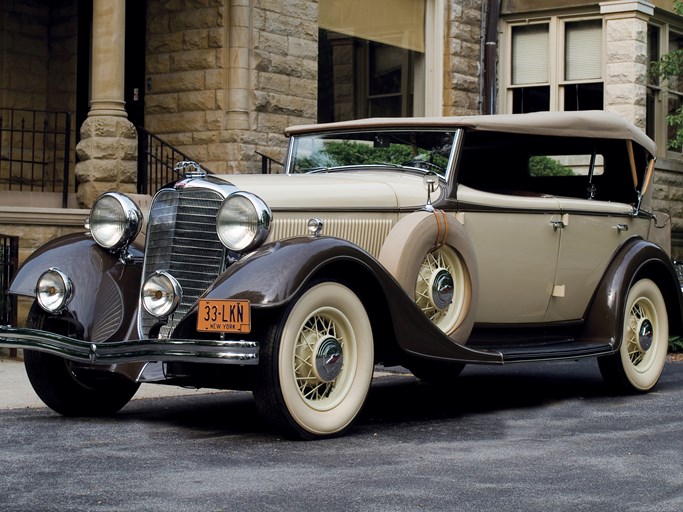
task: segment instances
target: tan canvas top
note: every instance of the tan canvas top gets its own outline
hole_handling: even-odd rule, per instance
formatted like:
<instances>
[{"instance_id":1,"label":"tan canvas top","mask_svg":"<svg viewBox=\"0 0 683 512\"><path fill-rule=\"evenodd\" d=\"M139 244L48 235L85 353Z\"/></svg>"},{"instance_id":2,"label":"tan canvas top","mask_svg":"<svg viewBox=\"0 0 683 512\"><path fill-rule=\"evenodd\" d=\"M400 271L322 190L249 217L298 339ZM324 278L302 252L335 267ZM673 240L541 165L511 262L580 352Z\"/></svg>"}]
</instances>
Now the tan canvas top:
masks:
<instances>
[{"instance_id":1,"label":"tan canvas top","mask_svg":"<svg viewBox=\"0 0 683 512\"><path fill-rule=\"evenodd\" d=\"M655 155L656 145L644 132L615 114L603 111L580 111L578 112L543 112L523 114L447 117L385 118L373 118L323 124L293 126L285 130L286 135L355 129L372 129L412 127L419 128L449 128L464 127L484 131L497 131L513 133L631 140L646 149L650 154Z\"/></svg>"}]
</instances>

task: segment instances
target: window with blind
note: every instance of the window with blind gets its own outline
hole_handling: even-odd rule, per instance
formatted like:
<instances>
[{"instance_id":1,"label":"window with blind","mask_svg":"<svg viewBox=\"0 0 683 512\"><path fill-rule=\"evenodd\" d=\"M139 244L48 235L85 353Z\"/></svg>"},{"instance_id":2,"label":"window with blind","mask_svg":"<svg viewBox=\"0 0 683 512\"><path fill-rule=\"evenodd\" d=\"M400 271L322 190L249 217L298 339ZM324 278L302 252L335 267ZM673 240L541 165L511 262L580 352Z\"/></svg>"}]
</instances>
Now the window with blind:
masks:
<instances>
[{"instance_id":1,"label":"window with blind","mask_svg":"<svg viewBox=\"0 0 683 512\"><path fill-rule=\"evenodd\" d=\"M675 158L679 156L683 148L676 140L675 127L667 123L667 116L674 114L683 106L683 76L674 76L666 78L659 78L651 74L648 78L646 113L646 132L657 144L659 156ZM648 45L647 54L649 62L658 61L663 55L673 52L683 50L683 31L679 32L667 24L650 24L648 28Z\"/></svg>"},{"instance_id":2,"label":"window with blind","mask_svg":"<svg viewBox=\"0 0 683 512\"><path fill-rule=\"evenodd\" d=\"M510 69L508 80L507 110L516 113L553 110L565 110L569 111L602 109L604 91L603 80L602 19L568 20L555 17L545 22L510 25ZM556 54L562 58L555 59Z\"/></svg>"},{"instance_id":3,"label":"window with blind","mask_svg":"<svg viewBox=\"0 0 683 512\"><path fill-rule=\"evenodd\" d=\"M515 26L512 30L512 79L513 113L521 113L550 110L550 81L549 58L549 24L537 24L533 25Z\"/></svg>"},{"instance_id":4,"label":"window with blind","mask_svg":"<svg viewBox=\"0 0 683 512\"><path fill-rule=\"evenodd\" d=\"M603 109L604 88L602 80L602 20L589 20L565 23L565 38L564 81L562 89L565 111L590 110Z\"/></svg>"}]
</instances>

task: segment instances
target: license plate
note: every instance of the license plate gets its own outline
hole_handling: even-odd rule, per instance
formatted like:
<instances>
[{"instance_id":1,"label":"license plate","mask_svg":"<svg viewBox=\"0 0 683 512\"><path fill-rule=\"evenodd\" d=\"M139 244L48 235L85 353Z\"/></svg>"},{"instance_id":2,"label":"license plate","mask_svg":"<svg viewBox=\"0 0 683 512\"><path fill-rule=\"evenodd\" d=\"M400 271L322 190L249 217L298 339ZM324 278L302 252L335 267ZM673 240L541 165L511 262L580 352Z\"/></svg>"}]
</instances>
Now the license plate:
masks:
<instances>
[{"instance_id":1,"label":"license plate","mask_svg":"<svg viewBox=\"0 0 683 512\"><path fill-rule=\"evenodd\" d=\"M250 304L248 300L200 300L198 313L197 328L198 331L204 331L234 333L249 333L251 330L251 325Z\"/></svg>"}]
</instances>

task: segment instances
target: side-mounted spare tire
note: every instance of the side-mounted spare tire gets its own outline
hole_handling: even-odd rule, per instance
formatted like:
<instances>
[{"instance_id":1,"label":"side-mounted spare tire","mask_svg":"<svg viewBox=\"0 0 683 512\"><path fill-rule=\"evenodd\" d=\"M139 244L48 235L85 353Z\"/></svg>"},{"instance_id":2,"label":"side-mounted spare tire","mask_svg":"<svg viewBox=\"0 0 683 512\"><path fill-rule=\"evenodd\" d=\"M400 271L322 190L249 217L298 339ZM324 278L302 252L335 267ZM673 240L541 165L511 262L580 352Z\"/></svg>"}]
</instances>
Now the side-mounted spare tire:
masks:
<instances>
[{"instance_id":1,"label":"side-mounted spare tire","mask_svg":"<svg viewBox=\"0 0 683 512\"><path fill-rule=\"evenodd\" d=\"M422 211L413 213L400 220L389 233L380 252L379 261L388 270L431 321L455 342L465 344L471 332L475 318L478 295L478 269L472 244L462 224L451 215L439 210L432 212Z\"/></svg>"}]
</instances>

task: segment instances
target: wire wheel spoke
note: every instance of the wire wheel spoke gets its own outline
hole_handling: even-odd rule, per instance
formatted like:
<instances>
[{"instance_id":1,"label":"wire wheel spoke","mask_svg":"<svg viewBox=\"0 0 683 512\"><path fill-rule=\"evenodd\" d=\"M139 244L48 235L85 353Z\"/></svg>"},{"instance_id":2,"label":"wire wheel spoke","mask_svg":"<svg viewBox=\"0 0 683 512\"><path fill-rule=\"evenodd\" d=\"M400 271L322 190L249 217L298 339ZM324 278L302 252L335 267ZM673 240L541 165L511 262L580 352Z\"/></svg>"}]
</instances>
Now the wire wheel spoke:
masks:
<instances>
[{"instance_id":1,"label":"wire wheel spoke","mask_svg":"<svg viewBox=\"0 0 683 512\"><path fill-rule=\"evenodd\" d=\"M416 304L429 320L443 331L448 332L454 328L464 307L465 282L463 265L459 257L451 247L444 246L426 255L418 270L414 294Z\"/></svg>"},{"instance_id":2,"label":"wire wheel spoke","mask_svg":"<svg viewBox=\"0 0 683 512\"><path fill-rule=\"evenodd\" d=\"M295 380L301 396L307 401L320 401L329 398L334 392L336 380L328 382L321 379L317 374L314 367L317 353L316 352L320 342L326 339L333 338L340 342L343 348L343 338L338 332L338 328L333 318L327 315L317 314L308 318L301 330L295 346L294 361Z\"/></svg>"},{"instance_id":3,"label":"wire wheel spoke","mask_svg":"<svg viewBox=\"0 0 683 512\"><path fill-rule=\"evenodd\" d=\"M634 367L638 367L646 359L647 351L643 350L640 342L641 328L644 322L648 321L654 326L653 314L647 303L642 299L633 304L630 313L627 326L627 336L626 340L627 346L627 353L630 360Z\"/></svg>"}]
</instances>

